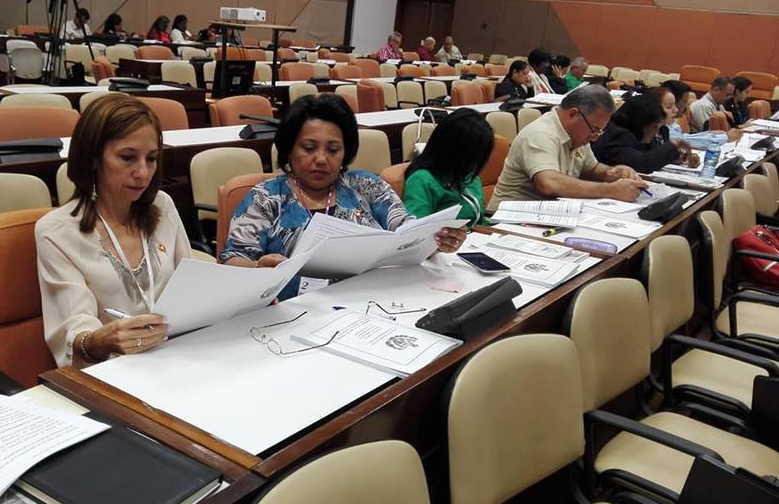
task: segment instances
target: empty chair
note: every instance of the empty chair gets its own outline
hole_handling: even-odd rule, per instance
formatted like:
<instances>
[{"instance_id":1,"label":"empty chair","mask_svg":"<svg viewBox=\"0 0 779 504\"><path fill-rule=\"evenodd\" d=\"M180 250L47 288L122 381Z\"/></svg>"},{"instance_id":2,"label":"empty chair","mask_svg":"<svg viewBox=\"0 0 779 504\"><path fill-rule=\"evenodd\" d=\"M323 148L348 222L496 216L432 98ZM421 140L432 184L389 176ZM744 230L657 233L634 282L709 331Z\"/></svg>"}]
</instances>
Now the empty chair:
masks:
<instances>
[{"instance_id":1,"label":"empty chair","mask_svg":"<svg viewBox=\"0 0 779 504\"><path fill-rule=\"evenodd\" d=\"M12 50L8 49L8 54L11 76L14 80L18 78L28 80L36 80L41 78L43 74L44 57L38 46L32 47L19 47Z\"/></svg>"},{"instance_id":2,"label":"empty chair","mask_svg":"<svg viewBox=\"0 0 779 504\"><path fill-rule=\"evenodd\" d=\"M656 87L669 80L674 80L670 74L658 72L655 72L650 75L645 83L649 87Z\"/></svg>"},{"instance_id":3,"label":"empty chair","mask_svg":"<svg viewBox=\"0 0 779 504\"><path fill-rule=\"evenodd\" d=\"M469 60L480 61L484 60L484 54L482 53L468 53L467 58L465 58Z\"/></svg>"},{"instance_id":4,"label":"empty chair","mask_svg":"<svg viewBox=\"0 0 779 504\"><path fill-rule=\"evenodd\" d=\"M707 92L712 81L721 74L720 70L716 68L697 65L685 65L681 67L680 80L686 83L695 91Z\"/></svg>"},{"instance_id":5,"label":"empty chair","mask_svg":"<svg viewBox=\"0 0 779 504\"><path fill-rule=\"evenodd\" d=\"M162 131L189 129L189 123L186 110L181 103L173 100L163 98L141 97L137 98L145 103L155 114L159 120Z\"/></svg>"},{"instance_id":6,"label":"empty chair","mask_svg":"<svg viewBox=\"0 0 779 504\"><path fill-rule=\"evenodd\" d=\"M161 77L162 81L188 85L194 88L197 88L197 81L194 67L187 61L170 61L161 64Z\"/></svg>"},{"instance_id":7,"label":"empty chair","mask_svg":"<svg viewBox=\"0 0 779 504\"><path fill-rule=\"evenodd\" d=\"M587 75L602 77L608 77L610 70L609 68L603 65L599 65L589 64L585 72L586 76Z\"/></svg>"},{"instance_id":8,"label":"empty chair","mask_svg":"<svg viewBox=\"0 0 779 504\"><path fill-rule=\"evenodd\" d=\"M413 157L415 144L420 143L426 143L435 128L435 124L423 122L424 123L412 123L405 126L402 131L402 158L403 162L412 160ZM401 187L401 191L396 190L397 193L402 196L402 185Z\"/></svg>"},{"instance_id":9,"label":"empty chair","mask_svg":"<svg viewBox=\"0 0 779 504\"><path fill-rule=\"evenodd\" d=\"M396 87L393 83L387 82L380 83L382 89L385 108L390 109L398 109L398 102L397 91Z\"/></svg>"},{"instance_id":10,"label":"empty chair","mask_svg":"<svg viewBox=\"0 0 779 504\"><path fill-rule=\"evenodd\" d=\"M403 58L401 58L405 61L419 61L420 59L419 54L415 51L403 51L402 54L403 54Z\"/></svg>"},{"instance_id":11,"label":"empty chair","mask_svg":"<svg viewBox=\"0 0 779 504\"><path fill-rule=\"evenodd\" d=\"M218 218L217 222L216 245L216 257L220 255L224 246L229 231L230 221L234 213L235 207L240 203L251 188L255 185L269 179L276 177L278 173L252 173L234 177L218 188L218 195L217 212Z\"/></svg>"},{"instance_id":12,"label":"empty chair","mask_svg":"<svg viewBox=\"0 0 779 504\"><path fill-rule=\"evenodd\" d=\"M402 81L397 83L396 87L397 95L397 103L400 108L413 108L421 106L425 103L422 85L418 82L412 81Z\"/></svg>"},{"instance_id":13,"label":"empty chair","mask_svg":"<svg viewBox=\"0 0 779 504\"><path fill-rule=\"evenodd\" d=\"M144 46L138 47L136 54L138 59L145 60L175 60L175 56L171 50L167 46L152 45L148 46Z\"/></svg>"},{"instance_id":14,"label":"empty chair","mask_svg":"<svg viewBox=\"0 0 779 504\"><path fill-rule=\"evenodd\" d=\"M242 114L271 117L273 117L273 112L271 104L267 98L257 95L249 95L245 96L234 96L221 99L214 102L209 105L209 112L212 126L227 126L247 124L258 124L262 122L249 119L243 119L239 117Z\"/></svg>"},{"instance_id":15,"label":"empty chair","mask_svg":"<svg viewBox=\"0 0 779 504\"><path fill-rule=\"evenodd\" d=\"M70 137L80 116L78 112L72 109L58 108L22 108L0 107L0 141L52 137Z\"/></svg>"},{"instance_id":16,"label":"empty chair","mask_svg":"<svg viewBox=\"0 0 779 504\"><path fill-rule=\"evenodd\" d=\"M265 51L261 49L249 49L243 48L243 56L245 60L252 61L268 61L268 59Z\"/></svg>"},{"instance_id":17,"label":"empty chair","mask_svg":"<svg viewBox=\"0 0 779 504\"><path fill-rule=\"evenodd\" d=\"M337 451L316 459L282 479L261 498L258 504L301 504L315 502L322 504L344 504L355 503L391 504L395 503L414 504L430 504L425 476L420 458L413 447L402 441L386 440L354 446Z\"/></svg>"},{"instance_id":18,"label":"empty chair","mask_svg":"<svg viewBox=\"0 0 779 504\"><path fill-rule=\"evenodd\" d=\"M295 62L291 63L285 63L280 66L280 79L285 81L306 80L312 78L314 72L313 67L308 63Z\"/></svg>"},{"instance_id":19,"label":"empty chair","mask_svg":"<svg viewBox=\"0 0 779 504\"><path fill-rule=\"evenodd\" d=\"M72 64L81 63L83 66L86 73L90 75L92 74L92 61L101 54L93 48L91 52L89 47L87 45L79 44L71 44L65 43L65 57L66 63Z\"/></svg>"},{"instance_id":20,"label":"empty chair","mask_svg":"<svg viewBox=\"0 0 779 504\"><path fill-rule=\"evenodd\" d=\"M439 65L432 68L431 75L434 76L454 76L459 75L457 71L454 67L447 65Z\"/></svg>"},{"instance_id":21,"label":"empty chair","mask_svg":"<svg viewBox=\"0 0 779 504\"><path fill-rule=\"evenodd\" d=\"M380 83L369 81L360 81L357 85L357 91L360 113L369 112L382 111L386 109L384 98L384 90Z\"/></svg>"},{"instance_id":22,"label":"empty chair","mask_svg":"<svg viewBox=\"0 0 779 504\"><path fill-rule=\"evenodd\" d=\"M415 65L407 64L403 64L405 65L401 65L398 71L398 75L404 77L423 77L424 75L422 70L419 66Z\"/></svg>"},{"instance_id":23,"label":"empty chair","mask_svg":"<svg viewBox=\"0 0 779 504\"><path fill-rule=\"evenodd\" d=\"M537 109L528 108L524 108L519 110L517 117L517 133L521 132L527 125L531 123L535 120L541 117L541 112Z\"/></svg>"},{"instance_id":24,"label":"empty chair","mask_svg":"<svg viewBox=\"0 0 779 504\"><path fill-rule=\"evenodd\" d=\"M393 165L383 170L380 175L383 180L388 183L398 196L402 198L405 182L405 173L410 164L408 161L400 164Z\"/></svg>"},{"instance_id":25,"label":"empty chair","mask_svg":"<svg viewBox=\"0 0 779 504\"><path fill-rule=\"evenodd\" d=\"M758 99L753 101L748 104L748 113L750 119L766 119L772 116L771 106L769 102L765 100Z\"/></svg>"},{"instance_id":26,"label":"empty chair","mask_svg":"<svg viewBox=\"0 0 779 504\"><path fill-rule=\"evenodd\" d=\"M359 108L357 96L357 85L344 85L336 87L335 93L345 99L354 113L359 112Z\"/></svg>"},{"instance_id":27,"label":"empty chair","mask_svg":"<svg viewBox=\"0 0 779 504\"><path fill-rule=\"evenodd\" d=\"M634 85L636 81L640 80L640 72L630 69L623 69L619 72L619 76L618 80L622 81L629 85Z\"/></svg>"},{"instance_id":28,"label":"empty chair","mask_svg":"<svg viewBox=\"0 0 779 504\"><path fill-rule=\"evenodd\" d=\"M424 76L430 76L432 73L432 66L428 64L420 64L419 67L421 70Z\"/></svg>"},{"instance_id":29,"label":"empty chair","mask_svg":"<svg viewBox=\"0 0 779 504\"><path fill-rule=\"evenodd\" d=\"M293 61L298 61L298 57L296 53L291 49L282 47L278 49L277 55L279 60L283 62L286 61L295 62Z\"/></svg>"},{"instance_id":30,"label":"empty chair","mask_svg":"<svg viewBox=\"0 0 779 504\"><path fill-rule=\"evenodd\" d=\"M272 82L272 70L270 64L260 63L255 63L254 76L254 80L260 82Z\"/></svg>"},{"instance_id":31,"label":"empty chair","mask_svg":"<svg viewBox=\"0 0 779 504\"><path fill-rule=\"evenodd\" d=\"M239 47L229 46L225 53L227 60L246 60L247 52L243 47ZM224 51L221 46L214 49L214 60L221 60Z\"/></svg>"},{"instance_id":32,"label":"empty chair","mask_svg":"<svg viewBox=\"0 0 779 504\"><path fill-rule=\"evenodd\" d=\"M625 70L634 71L633 69L626 67L616 66L611 68L610 73L610 77L615 80L622 80L621 73Z\"/></svg>"},{"instance_id":33,"label":"empty chair","mask_svg":"<svg viewBox=\"0 0 779 504\"><path fill-rule=\"evenodd\" d=\"M189 47L181 47L181 56L183 60L187 61L193 58L208 58L209 56L206 50L197 48Z\"/></svg>"},{"instance_id":34,"label":"empty chair","mask_svg":"<svg viewBox=\"0 0 779 504\"><path fill-rule=\"evenodd\" d=\"M505 76L508 70L507 66L502 64L493 64L487 63L484 67L488 76Z\"/></svg>"},{"instance_id":35,"label":"empty chair","mask_svg":"<svg viewBox=\"0 0 779 504\"><path fill-rule=\"evenodd\" d=\"M510 143L517 134L517 124L516 117L513 113L500 111L488 113L485 118L492 128L495 134L503 137Z\"/></svg>"},{"instance_id":36,"label":"empty chair","mask_svg":"<svg viewBox=\"0 0 779 504\"><path fill-rule=\"evenodd\" d=\"M311 95L318 95L318 90L316 85L308 83L293 83L289 88L289 102L292 103L296 100L302 96Z\"/></svg>"},{"instance_id":37,"label":"empty chair","mask_svg":"<svg viewBox=\"0 0 779 504\"><path fill-rule=\"evenodd\" d=\"M491 102L495 100L495 93L497 85L497 81L491 80L477 80L476 83L481 89L483 97L483 102Z\"/></svg>"},{"instance_id":38,"label":"empty chair","mask_svg":"<svg viewBox=\"0 0 779 504\"><path fill-rule=\"evenodd\" d=\"M318 51L318 58L321 59L332 59L331 56L332 52L330 49L322 47Z\"/></svg>"},{"instance_id":39,"label":"empty chair","mask_svg":"<svg viewBox=\"0 0 779 504\"><path fill-rule=\"evenodd\" d=\"M75 185L70 179L67 174L67 162L61 164L56 173L56 180L57 200L59 205L62 205L68 202L72 197L75 191Z\"/></svg>"},{"instance_id":40,"label":"empty chair","mask_svg":"<svg viewBox=\"0 0 779 504\"><path fill-rule=\"evenodd\" d=\"M357 154L349 168L355 170L363 170L372 172L379 175L383 170L391 165L389 141L386 133L380 130L364 129L360 129L358 133L359 135L359 146Z\"/></svg>"},{"instance_id":41,"label":"empty chair","mask_svg":"<svg viewBox=\"0 0 779 504\"><path fill-rule=\"evenodd\" d=\"M493 54L489 56L488 62L489 64L498 65L505 65L508 58L508 56L504 54Z\"/></svg>"},{"instance_id":42,"label":"empty chair","mask_svg":"<svg viewBox=\"0 0 779 504\"><path fill-rule=\"evenodd\" d=\"M756 225L756 212L754 200L750 192L745 189L738 189L734 188L723 191L721 195L720 205L722 220L729 240L733 240Z\"/></svg>"},{"instance_id":43,"label":"empty chair","mask_svg":"<svg viewBox=\"0 0 779 504\"><path fill-rule=\"evenodd\" d=\"M642 69L639 71L639 75L638 79L646 84L652 74L659 73L657 70L647 69Z\"/></svg>"},{"instance_id":44,"label":"empty chair","mask_svg":"<svg viewBox=\"0 0 779 504\"><path fill-rule=\"evenodd\" d=\"M351 63L356 66L357 66L361 69L363 78L371 78L380 77L381 75L380 67L378 61L373 59L361 58L357 58Z\"/></svg>"},{"instance_id":45,"label":"empty chair","mask_svg":"<svg viewBox=\"0 0 779 504\"><path fill-rule=\"evenodd\" d=\"M18 94L6 96L0 102L0 107L9 107L24 108L35 107L73 109L72 105L69 99L63 95L44 93L32 93L30 94Z\"/></svg>"},{"instance_id":46,"label":"empty chair","mask_svg":"<svg viewBox=\"0 0 779 504\"><path fill-rule=\"evenodd\" d=\"M215 77L216 61L211 61L207 62L203 65L203 76L206 89L210 91L213 87L213 82ZM255 65L255 81L259 80L261 79L257 79L257 65Z\"/></svg>"},{"instance_id":47,"label":"empty chair","mask_svg":"<svg viewBox=\"0 0 779 504\"><path fill-rule=\"evenodd\" d=\"M332 75L334 79L358 79L362 78L362 70L358 67L354 65L336 65L332 70Z\"/></svg>"},{"instance_id":48,"label":"empty chair","mask_svg":"<svg viewBox=\"0 0 779 504\"><path fill-rule=\"evenodd\" d=\"M106 49L105 55L112 64L118 64L120 59L135 59L137 49L135 46L127 44L117 44L112 46L108 46Z\"/></svg>"},{"instance_id":49,"label":"empty chair","mask_svg":"<svg viewBox=\"0 0 779 504\"><path fill-rule=\"evenodd\" d=\"M380 66L380 77L388 77L392 78L396 77L398 69L396 65L386 63L382 63Z\"/></svg>"},{"instance_id":50,"label":"empty chair","mask_svg":"<svg viewBox=\"0 0 779 504\"><path fill-rule=\"evenodd\" d=\"M52 207L52 199L48 188L44 182L39 178L32 175L16 173L0 173L0 192L3 196L0 202L0 212L48 207Z\"/></svg>"},{"instance_id":51,"label":"empty chair","mask_svg":"<svg viewBox=\"0 0 779 504\"><path fill-rule=\"evenodd\" d=\"M83 113L90 104L94 101L104 96L114 93L118 93L119 92L113 91L95 91L83 94L79 99L79 110ZM120 93L121 94L127 94L125 93Z\"/></svg>"},{"instance_id":52,"label":"empty chair","mask_svg":"<svg viewBox=\"0 0 779 504\"><path fill-rule=\"evenodd\" d=\"M438 81L425 81L424 86L425 99L429 102L429 100L437 98L443 98L448 96L446 85L442 82Z\"/></svg>"},{"instance_id":53,"label":"empty chair","mask_svg":"<svg viewBox=\"0 0 779 504\"><path fill-rule=\"evenodd\" d=\"M486 76L487 74L485 67L481 64L475 64L469 65L464 69L463 69L462 73L470 74L480 76Z\"/></svg>"},{"instance_id":54,"label":"empty chair","mask_svg":"<svg viewBox=\"0 0 779 504\"><path fill-rule=\"evenodd\" d=\"M480 174L484 196L485 204L489 204L492 195L503 167L510 148L510 143L506 138L496 135L491 153Z\"/></svg>"},{"instance_id":55,"label":"empty chair","mask_svg":"<svg viewBox=\"0 0 779 504\"><path fill-rule=\"evenodd\" d=\"M113 64L104 56L97 56L92 63L92 73L96 81L99 82L104 79L109 79L115 76L115 70Z\"/></svg>"},{"instance_id":56,"label":"empty chair","mask_svg":"<svg viewBox=\"0 0 779 504\"><path fill-rule=\"evenodd\" d=\"M452 106L480 104L484 102L483 93L480 86L472 82L465 81L453 87L452 90Z\"/></svg>"},{"instance_id":57,"label":"empty chair","mask_svg":"<svg viewBox=\"0 0 779 504\"><path fill-rule=\"evenodd\" d=\"M770 185L773 190L774 198L779 202L779 172L775 163L764 162L761 165L762 170L768 178L770 182Z\"/></svg>"},{"instance_id":58,"label":"empty chair","mask_svg":"<svg viewBox=\"0 0 779 504\"><path fill-rule=\"evenodd\" d=\"M779 79L775 74L760 72L743 71L738 73L734 76L738 76L748 78L752 83L752 91L751 96L757 99L768 100L773 99L774 89L775 87L779 86Z\"/></svg>"},{"instance_id":59,"label":"empty chair","mask_svg":"<svg viewBox=\"0 0 779 504\"><path fill-rule=\"evenodd\" d=\"M327 64L321 63L310 63L313 71L312 77L317 78L330 78L330 68Z\"/></svg>"}]
</instances>

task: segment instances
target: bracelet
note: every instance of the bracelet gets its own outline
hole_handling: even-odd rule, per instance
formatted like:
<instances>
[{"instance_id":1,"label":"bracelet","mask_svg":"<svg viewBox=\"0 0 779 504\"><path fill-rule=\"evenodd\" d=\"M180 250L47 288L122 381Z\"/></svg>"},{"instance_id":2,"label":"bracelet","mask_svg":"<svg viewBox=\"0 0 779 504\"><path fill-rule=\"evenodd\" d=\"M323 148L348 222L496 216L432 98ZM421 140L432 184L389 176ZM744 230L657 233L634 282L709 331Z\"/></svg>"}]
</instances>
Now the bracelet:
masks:
<instances>
[{"instance_id":1,"label":"bracelet","mask_svg":"<svg viewBox=\"0 0 779 504\"><path fill-rule=\"evenodd\" d=\"M89 362L96 362L97 360L90 355L87 349L86 344L87 339L93 335L92 331L82 333L79 345L82 356Z\"/></svg>"}]
</instances>

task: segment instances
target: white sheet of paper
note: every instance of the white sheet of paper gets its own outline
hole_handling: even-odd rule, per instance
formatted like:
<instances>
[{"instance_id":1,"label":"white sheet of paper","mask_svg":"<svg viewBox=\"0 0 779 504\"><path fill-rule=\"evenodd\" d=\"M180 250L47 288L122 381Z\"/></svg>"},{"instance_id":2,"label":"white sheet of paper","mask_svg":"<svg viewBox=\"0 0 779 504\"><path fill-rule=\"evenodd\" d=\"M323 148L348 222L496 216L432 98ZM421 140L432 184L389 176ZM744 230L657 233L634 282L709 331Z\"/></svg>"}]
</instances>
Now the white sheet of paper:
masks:
<instances>
[{"instance_id":1,"label":"white sheet of paper","mask_svg":"<svg viewBox=\"0 0 779 504\"><path fill-rule=\"evenodd\" d=\"M557 245L509 234L494 234L489 237L488 243L492 246L511 250L531 255L538 256L550 259L559 259L569 254L573 249L561 245Z\"/></svg>"},{"instance_id":2,"label":"white sheet of paper","mask_svg":"<svg viewBox=\"0 0 779 504\"><path fill-rule=\"evenodd\" d=\"M591 214L583 214L579 222L579 226L633 238L641 238L653 232L661 226L655 223L649 223L649 221L639 222L613 218L601 215Z\"/></svg>"},{"instance_id":3,"label":"white sheet of paper","mask_svg":"<svg viewBox=\"0 0 779 504\"><path fill-rule=\"evenodd\" d=\"M14 481L33 466L47 457L59 451L91 437L110 428L110 426L76 414L68 414L53 410L42 408L27 401L0 395L0 495L4 492Z\"/></svg>"},{"instance_id":4,"label":"white sheet of paper","mask_svg":"<svg viewBox=\"0 0 779 504\"><path fill-rule=\"evenodd\" d=\"M562 231L546 239L564 244L566 238L581 238L603 242L615 245L617 249L617 252L621 252L636 242L634 238L625 237L582 227L579 227ZM501 223L494 226L493 228L529 236L541 237L545 229L544 228Z\"/></svg>"},{"instance_id":5,"label":"white sheet of paper","mask_svg":"<svg viewBox=\"0 0 779 504\"><path fill-rule=\"evenodd\" d=\"M486 252L489 256L511 268L511 275L522 281L530 282L551 288L558 285L573 276L579 268L578 264L564 261L559 261L493 248Z\"/></svg>"},{"instance_id":6,"label":"white sheet of paper","mask_svg":"<svg viewBox=\"0 0 779 504\"><path fill-rule=\"evenodd\" d=\"M498 222L521 224L530 224L557 227L576 227L582 205L580 200L539 200L535 201L502 201L491 219Z\"/></svg>"},{"instance_id":7,"label":"white sheet of paper","mask_svg":"<svg viewBox=\"0 0 779 504\"><path fill-rule=\"evenodd\" d=\"M601 198L599 199L583 200L583 206L586 208L592 208L611 213L620 214L639 210L644 206L636 203L626 202L609 198Z\"/></svg>"}]
</instances>

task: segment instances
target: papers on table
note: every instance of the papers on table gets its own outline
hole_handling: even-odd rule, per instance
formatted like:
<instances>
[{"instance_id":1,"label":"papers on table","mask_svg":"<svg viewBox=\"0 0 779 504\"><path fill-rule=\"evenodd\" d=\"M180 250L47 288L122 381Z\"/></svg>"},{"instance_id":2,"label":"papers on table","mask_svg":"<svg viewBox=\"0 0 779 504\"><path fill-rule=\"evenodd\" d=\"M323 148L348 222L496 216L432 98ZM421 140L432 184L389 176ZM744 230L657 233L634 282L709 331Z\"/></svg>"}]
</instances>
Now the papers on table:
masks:
<instances>
[{"instance_id":1,"label":"papers on table","mask_svg":"<svg viewBox=\"0 0 779 504\"><path fill-rule=\"evenodd\" d=\"M658 223L640 222L618 219L596 214L583 214L579 222L579 226L633 238L641 238L651 233L660 227Z\"/></svg>"},{"instance_id":2,"label":"papers on table","mask_svg":"<svg viewBox=\"0 0 779 504\"><path fill-rule=\"evenodd\" d=\"M586 258L589 254L564 246L521 237L509 234L496 234L489 235L486 241L486 245L498 248L506 249L530 255L537 256L549 259L562 260L569 258L577 262Z\"/></svg>"},{"instance_id":3,"label":"papers on table","mask_svg":"<svg viewBox=\"0 0 779 504\"><path fill-rule=\"evenodd\" d=\"M425 217L409 221L393 232L367 227L320 213L315 214L301 236L293 252L293 258L309 250L316 244L320 244L316 253L307 260L302 270L304 275L325 278L354 275L379 267L387 266L418 265L438 248L434 236L443 227L460 227L468 221L455 219L462 206L457 205Z\"/></svg>"},{"instance_id":4,"label":"papers on table","mask_svg":"<svg viewBox=\"0 0 779 504\"><path fill-rule=\"evenodd\" d=\"M690 187L710 191L723 187L723 182L727 181L727 177L722 177L716 176L710 179L687 174L662 171L655 171L649 175L653 180L662 182L668 185L683 187Z\"/></svg>"},{"instance_id":5,"label":"papers on table","mask_svg":"<svg viewBox=\"0 0 779 504\"><path fill-rule=\"evenodd\" d=\"M38 407L26 401L0 395L0 495L4 492L13 482L29 469L47 457L59 451L91 437L109 428L109 426L79 415L62 413L57 411Z\"/></svg>"},{"instance_id":6,"label":"papers on table","mask_svg":"<svg viewBox=\"0 0 779 504\"><path fill-rule=\"evenodd\" d=\"M420 329L401 325L388 319L347 310L341 310L322 320L318 320L315 329L293 335L293 339L312 345L322 345L328 342L322 349L353 360L402 376L408 375L418 370L452 349L462 344L461 340L456 339ZM335 338L330 340L337 331Z\"/></svg>"},{"instance_id":7,"label":"papers on table","mask_svg":"<svg viewBox=\"0 0 779 504\"><path fill-rule=\"evenodd\" d=\"M702 163L696 168L673 164L669 164L663 167L662 170L663 171L678 173L687 174L696 176L700 174L702 170Z\"/></svg>"},{"instance_id":8,"label":"papers on table","mask_svg":"<svg viewBox=\"0 0 779 504\"><path fill-rule=\"evenodd\" d=\"M560 105L562 101L565 97L565 95L562 95L550 93L540 93L526 99L528 101L537 103L541 103L545 105Z\"/></svg>"},{"instance_id":9,"label":"papers on table","mask_svg":"<svg viewBox=\"0 0 779 504\"><path fill-rule=\"evenodd\" d=\"M624 201L608 198L600 198L598 199L581 200L585 208L595 209L618 214L640 210L644 206L637 203L624 202Z\"/></svg>"},{"instance_id":10,"label":"papers on table","mask_svg":"<svg viewBox=\"0 0 779 504\"><path fill-rule=\"evenodd\" d=\"M779 111L771 117L771 120L761 119L756 119L751 122L752 125L758 126L769 129L779 129L779 115Z\"/></svg>"},{"instance_id":11,"label":"papers on table","mask_svg":"<svg viewBox=\"0 0 779 504\"><path fill-rule=\"evenodd\" d=\"M272 268L247 268L211 263L189 259L183 259L174 272L155 306L155 311L164 316L168 325L168 335L174 336L191 330L210 325L248 311L258 309L269 305L312 255L317 252L315 247L308 251L297 255Z\"/></svg>"},{"instance_id":12,"label":"papers on table","mask_svg":"<svg viewBox=\"0 0 779 504\"><path fill-rule=\"evenodd\" d=\"M577 271L580 266L576 263L555 260L513 252L501 249L489 248L484 252L510 268L510 275L521 281L529 282L549 288L557 286L572 277Z\"/></svg>"},{"instance_id":13,"label":"papers on table","mask_svg":"<svg viewBox=\"0 0 779 504\"><path fill-rule=\"evenodd\" d=\"M582 207L580 200L567 200L545 201L502 201L491 219L498 222L508 223L542 225L556 227L576 227Z\"/></svg>"}]
</instances>

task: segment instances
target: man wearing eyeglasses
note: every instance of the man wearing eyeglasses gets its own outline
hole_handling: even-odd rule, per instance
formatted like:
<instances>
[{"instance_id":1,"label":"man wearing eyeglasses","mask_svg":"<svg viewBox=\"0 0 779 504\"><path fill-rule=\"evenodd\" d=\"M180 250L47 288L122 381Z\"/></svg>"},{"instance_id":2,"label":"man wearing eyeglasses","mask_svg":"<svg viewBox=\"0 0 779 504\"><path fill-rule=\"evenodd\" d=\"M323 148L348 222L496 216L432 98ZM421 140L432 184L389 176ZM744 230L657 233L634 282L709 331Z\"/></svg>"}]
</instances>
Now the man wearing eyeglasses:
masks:
<instances>
[{"instance_id":1,"label":"man wearing eyeglasses","mask_svg":"<svg viewBox=\"0 0 779 504\"><path fill-rule=\"evenodd\" d=\"M548 112L525 128L513 141L488 209L494 211L501 201L536 200L560 197L581 198L610 198L632 202L638 198L641 188L647 187L634 170L626 165L609 166L598 162L594 156L589 144L601 136L615 109L614 101L605 87L591 85L580 88L567 95L559 106Z\"/></svg>"}]
</instances>

